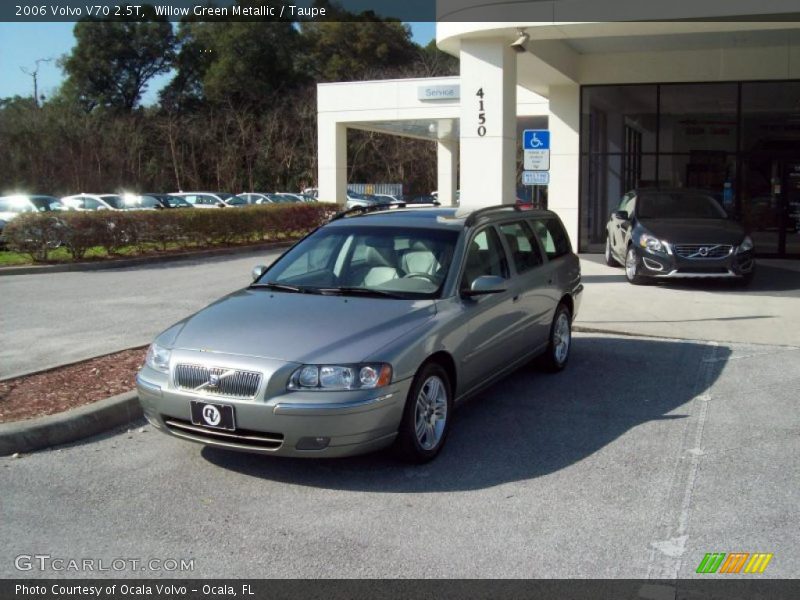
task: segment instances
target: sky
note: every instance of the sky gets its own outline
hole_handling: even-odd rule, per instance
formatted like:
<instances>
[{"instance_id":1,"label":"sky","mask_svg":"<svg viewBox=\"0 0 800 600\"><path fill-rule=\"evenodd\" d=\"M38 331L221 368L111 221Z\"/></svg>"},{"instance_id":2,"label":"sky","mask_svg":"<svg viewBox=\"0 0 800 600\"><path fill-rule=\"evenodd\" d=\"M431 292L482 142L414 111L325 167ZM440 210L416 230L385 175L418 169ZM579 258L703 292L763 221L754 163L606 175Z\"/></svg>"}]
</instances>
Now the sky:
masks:
<instances>
[{"instance_id":1,"label":"sky","mask_svg":"<svg viewBox=\"0 0 800 600\"><path fill-rule=\"evenodd\" d=\"M37 59L54 59L49 62L40 63L38 74L38 85L39 95L52 96L64 77L57 65L57 59L69 52L74 44L73 27L75 23L14 23L2 22L0 26L0 99L16 95L29 96L33 94L33 81L31 76L24 73L21 68L33 71ZM414 41L425 46L435 35L435 24L431 22L409 23ZM157 100L157 92L171 79L171 74L166 74L152 80L143 98L143 104L152 104Z\"/></svg>"}]
</instances>

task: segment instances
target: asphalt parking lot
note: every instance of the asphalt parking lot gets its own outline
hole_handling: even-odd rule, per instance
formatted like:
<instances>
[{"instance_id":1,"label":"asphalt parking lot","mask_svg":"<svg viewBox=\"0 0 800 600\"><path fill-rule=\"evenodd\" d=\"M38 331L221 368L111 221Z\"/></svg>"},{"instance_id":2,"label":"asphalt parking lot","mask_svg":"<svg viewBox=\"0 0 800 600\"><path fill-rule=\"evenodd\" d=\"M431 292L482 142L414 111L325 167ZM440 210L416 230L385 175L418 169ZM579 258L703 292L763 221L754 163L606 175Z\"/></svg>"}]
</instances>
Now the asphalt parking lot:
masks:
<instances>
[{"instance_id":1,"label":"asphalt parking lot","mask_svg":"<svg viewBox=\"0 0 800 600\"><path fill-rule=\"evenodd\" d=\"M0 312L0 380L148 343L163 329L221 297L249 284L251 268L257 264L270 264L281 252L263 252L191 261L162 263L130 268L94 271L2 276L0 280L0 296L3 300L3 308Z\"/></svg>"},{"instance_id":2,"label":"asphalt parking lot","mask_svg":"<svg viewBox=\"0 0 800 600\"><path fill-rule=\"evenodd\" d=\"M67 558L194 558L194 571L169 576L220 577L691 577L706 552L774 552L774 557L763 577L794 577L800 567L795 519L800 497L800 423L796 403L800 381L798 348L577 334L568 370L558 375L545 375L531 368L522 369L459 409L447 447L437 460L420 468L401 465L384 454L328 461L266 458L215 450L169 438L146 425L65 447L0 461L2 500L0 577L55 577L61 573L14 570L15 555L40 553ZM154 572L93 573L69 576L160 576Z\"/></svg>"},{"instance_id":3,"label":"asphalt parking lot","mask_svg":"<svg viewBox=\"0 0 800 600\"><path fill-rule=\"evenodd\" d=\"M447 448L435 462L421 467L404 466L385 454L329 461L266 458L205 448L163 436L145 423L66 447L0 460L2 499L0 577L59 577L62 572L18 572L14 567L14 556L39 553L64 558L194 558L193 572L122 572L129 576L256 577L691 577L706 552L770 552L775 555L764 577L793 577L800 566L795 521L800 475L797 398L800 390L799 272L795 264L767 263L749 291L716 284L633 287L596 257L583 256L586 291L577 326L625 334L577 333L569 369L556 377L524 368L459 409ZM6 302L0 316L0 378L149 342L162 328L249 282L250 268L277 255L255 255L109 271L1 277L0 289ZM121 575L86 571L69 576Z\"/></svg>"}]
</instances>

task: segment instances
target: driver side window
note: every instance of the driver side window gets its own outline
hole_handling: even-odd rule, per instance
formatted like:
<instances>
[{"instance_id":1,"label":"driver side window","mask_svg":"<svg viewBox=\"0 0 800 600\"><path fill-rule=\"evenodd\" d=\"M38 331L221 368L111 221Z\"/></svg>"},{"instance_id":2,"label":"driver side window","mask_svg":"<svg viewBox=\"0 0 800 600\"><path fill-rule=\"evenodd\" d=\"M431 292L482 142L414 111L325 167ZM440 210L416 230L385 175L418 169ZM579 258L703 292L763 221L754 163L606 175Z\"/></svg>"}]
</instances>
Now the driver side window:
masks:
<instances>
[{"instance_id":1,"label":"driver side window","mask_svg":"<svg viewBox=\"0 0 800 600\"><path fill-rule=\"evenodd\" d=\"M505 255L499 237L494 228L490 226L477 233L470 243L465 260L465 266L461 283L461 289L469 289L473 281L478 277L486 275L491 275L508 278L508 267Z\"/></svg>"}]
</instances>

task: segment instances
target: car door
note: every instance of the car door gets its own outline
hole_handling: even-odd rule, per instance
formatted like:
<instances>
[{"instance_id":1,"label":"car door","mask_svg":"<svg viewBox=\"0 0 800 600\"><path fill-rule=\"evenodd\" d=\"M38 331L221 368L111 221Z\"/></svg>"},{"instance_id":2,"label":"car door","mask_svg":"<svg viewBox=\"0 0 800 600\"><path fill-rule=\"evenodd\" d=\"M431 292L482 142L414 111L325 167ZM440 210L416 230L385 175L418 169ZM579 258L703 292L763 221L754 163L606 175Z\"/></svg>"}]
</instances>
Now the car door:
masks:
<instances>
[{"instance_id":1,"label":"car door","mask_svg":"<svg viewBox=\"0 0 800 600\"><path fill-rule=\"evenodd\" d=\"M530 225L523 220L499 224L498 228L503 238L513 271L512 284L517 302L524 312L521 327L525 340L522 351L535 352L544 347L548 340L553 305L552 292L552 266L546 263L542 249Z\"/></svg>"},{"instance_id":2,"label":"car door","mask_svg":"<svg viewBox=\"0 0 800 600\"><path fill-rule=\"evenodd\" d=\"M465 389L471 389L490 378L517 358L523 347L524 336L519 324L525 320L525 313L519 301L519 293L516 282L512 281L506 254L498 233L494 227L490 225L476 231L468 243L461 274L460 290L469 289L472 282L478 277L484 275L494 275L507 279L508 287L502 292L471 297L461 297L467 323L468 333L464 343L466 347L460 354L462 363L460 371L464 376Z\"/></svg>"},{"instance_id":3,"label":"car door","mask_svg":"<svg viewBox=\"0 0 800 600\"><path fill-rule=\"evenodd\" d=\"M534 231L546 258L543 268L542 285L549 302L546 322L548 335L554 312L564 293L573 289L580 281L580 265L579 261L572 251L568 236L560 220L552 216L534 217L529 222Z\"/></svg>"}]
</instances>

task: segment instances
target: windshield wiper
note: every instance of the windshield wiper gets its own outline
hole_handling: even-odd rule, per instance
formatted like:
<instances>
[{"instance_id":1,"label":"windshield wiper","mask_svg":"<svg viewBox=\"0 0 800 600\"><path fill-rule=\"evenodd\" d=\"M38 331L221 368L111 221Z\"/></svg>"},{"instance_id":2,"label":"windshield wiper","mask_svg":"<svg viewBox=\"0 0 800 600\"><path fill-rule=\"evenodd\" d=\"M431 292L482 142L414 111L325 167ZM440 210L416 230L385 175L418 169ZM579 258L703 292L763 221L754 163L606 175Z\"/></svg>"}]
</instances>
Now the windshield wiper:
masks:
<instances>
[{"instance_id":1,"label":"windshield wiper","mask_svg":"<svg viewBox=\"0 0 800 600\"><path fill-rule=\"evenodd\" d=\"M377 297L385 297L399 299L405 299L405 296L395 293L383 290L360 287L351 287L343 286L345 287L322 288L318 288L317 291L324 294L355 295L359 295Z\"/></svg>"},{"instance_id":2,"label":"windshield wiper","mask_svg":"<svg viewBox=\"0 0 800 600\"><path fill-rule=\"evenodd\" d=\"M295 293L306 293L310 291L308 288L273 282L265 282L261 283L255 283L248 287L255 288L265 288L288 292Z\"/></svg>"}]
</instances>

